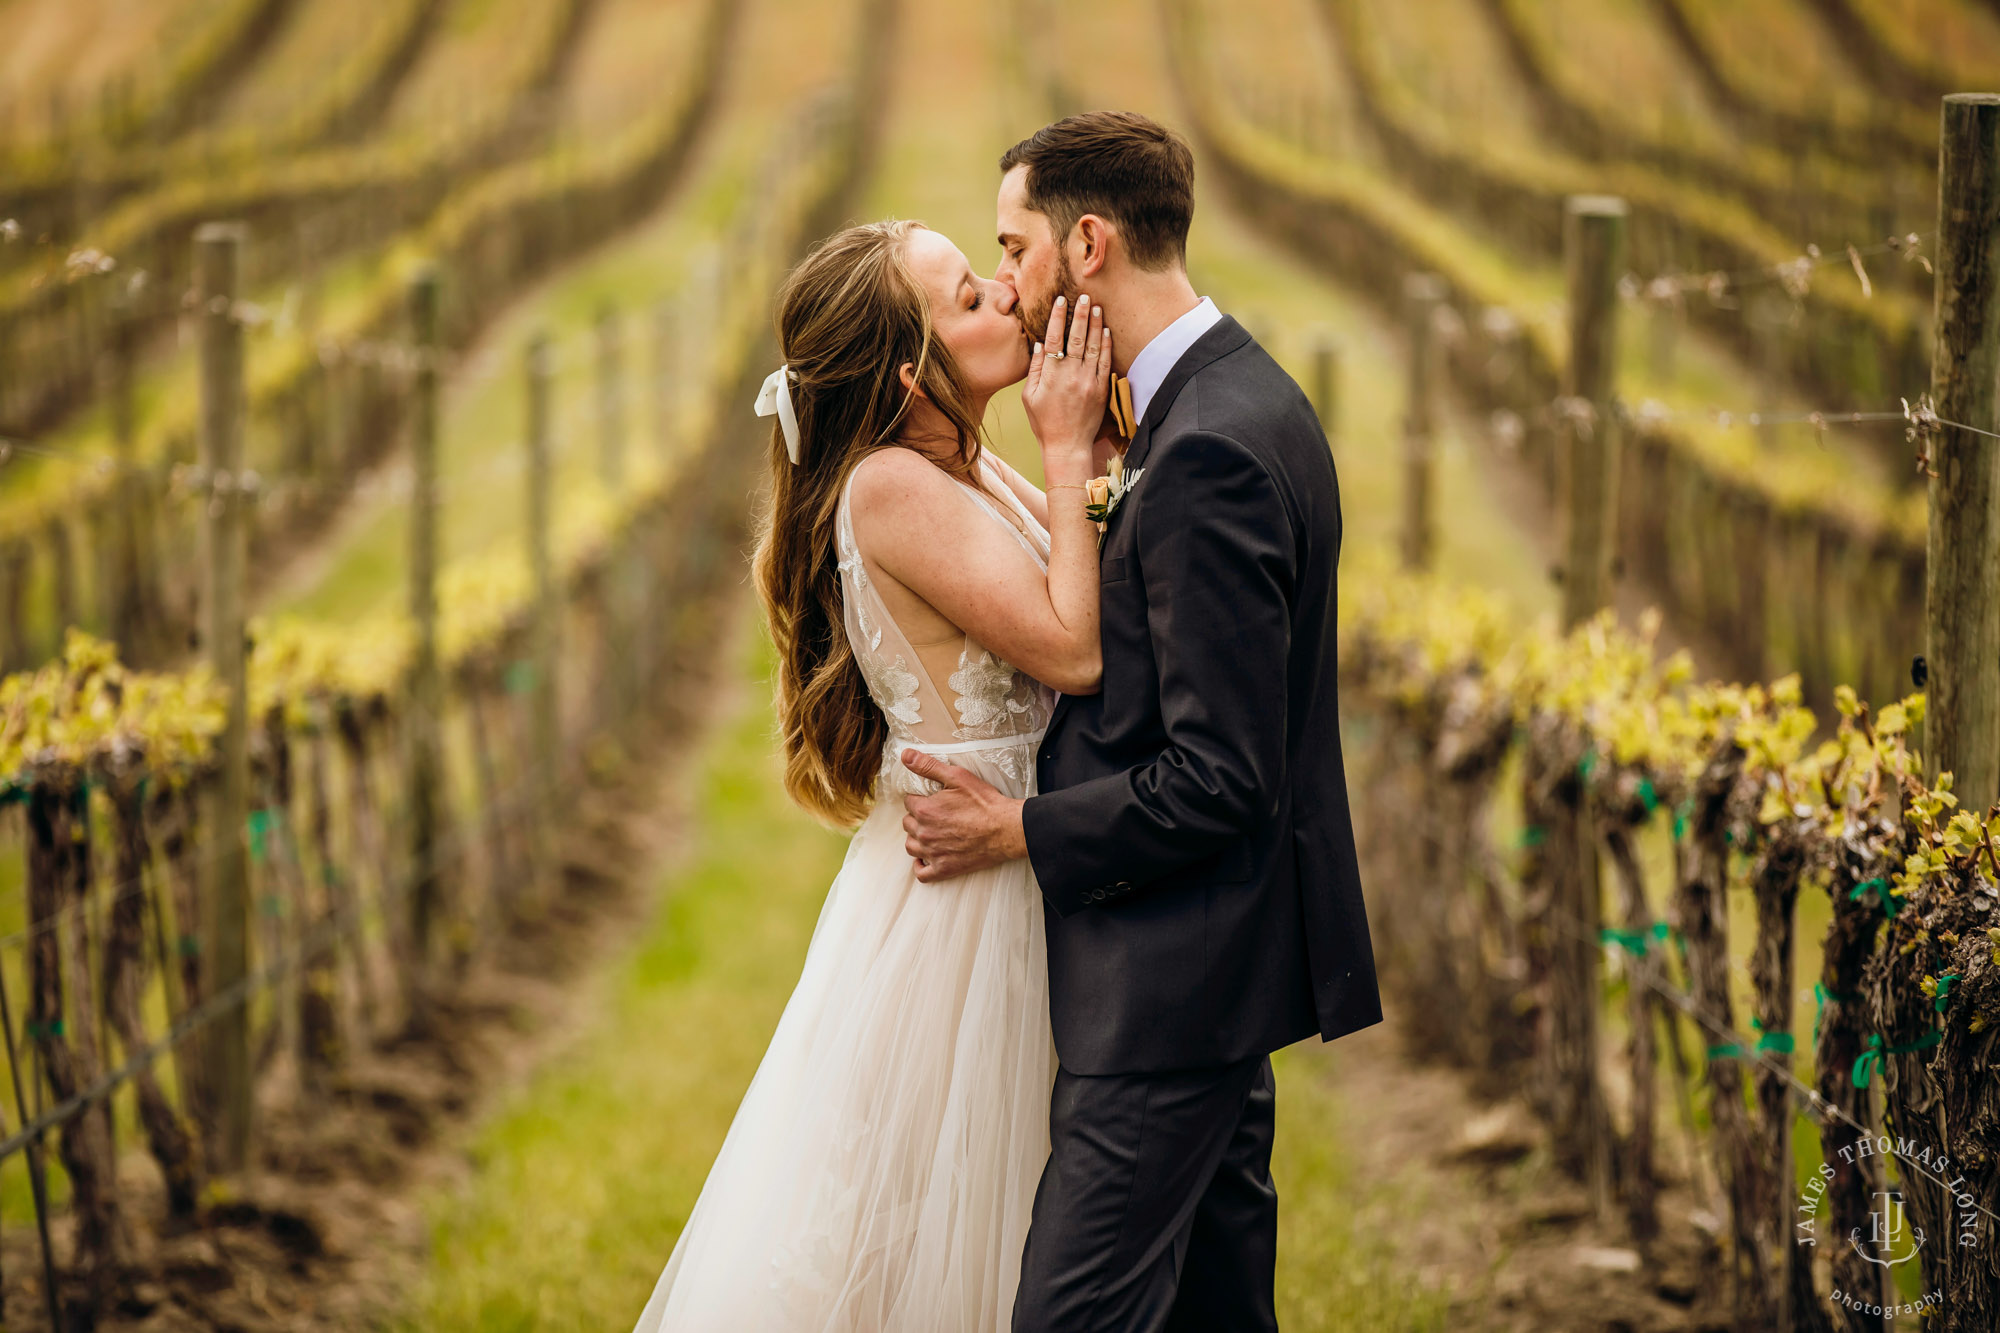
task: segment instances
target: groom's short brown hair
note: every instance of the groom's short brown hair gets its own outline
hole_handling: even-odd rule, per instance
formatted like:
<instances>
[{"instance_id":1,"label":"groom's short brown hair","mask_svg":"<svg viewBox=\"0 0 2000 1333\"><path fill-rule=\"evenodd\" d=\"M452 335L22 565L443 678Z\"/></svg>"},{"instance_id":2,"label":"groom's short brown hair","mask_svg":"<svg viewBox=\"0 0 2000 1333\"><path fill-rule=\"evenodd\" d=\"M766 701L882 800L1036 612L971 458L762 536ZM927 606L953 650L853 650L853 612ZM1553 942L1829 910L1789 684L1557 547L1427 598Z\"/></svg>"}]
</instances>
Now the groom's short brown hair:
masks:
<instances>
[{"instance_id":1,"label":"groom's short brown hair","mask_svg":"<svg viewBox=\"0 0 2000 1333\"><path fill-rule=\"evenodd\" d=\"M1185 266L1187 235L1192 221L1194 164L1191 149L1177 134L1142 114L1118 111L1093 111L1058 119L1008 150L999 160L1002 174L1025 165L1026 206L1048 216L1059 243L1084 214L1093 213L1112 221L1124 239L1134 265L1144 270L1159 270L1176 263Z\"/></svg>"}]
</instances>

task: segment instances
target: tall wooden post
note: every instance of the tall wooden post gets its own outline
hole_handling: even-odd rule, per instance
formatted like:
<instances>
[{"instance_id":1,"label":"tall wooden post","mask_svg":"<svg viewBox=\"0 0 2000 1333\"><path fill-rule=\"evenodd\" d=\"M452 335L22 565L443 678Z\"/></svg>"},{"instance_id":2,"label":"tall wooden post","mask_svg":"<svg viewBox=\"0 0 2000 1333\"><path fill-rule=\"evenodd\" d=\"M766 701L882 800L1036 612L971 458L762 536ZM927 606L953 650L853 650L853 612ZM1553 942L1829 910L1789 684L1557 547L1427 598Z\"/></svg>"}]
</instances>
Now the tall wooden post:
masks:
<instances>
[{"instance_id":1,"label":"tall wooden post","mask_svg":"<svg viewBox=\"0 0 2000 1333\"><path fill-rule=\"evenodd\" d=\"M1319 422L1330 446L1334 448L1338 433L1338 393L1339 345L1331 334L1323 333L1314 340L1311 351L1313 400Z\"/></svg>"},{"instance_id":2,"label":"tall wooden post","mask_svg":"<svg viewBox=\"0 0 2000 1333\"><path fill-rule=\"evenodd\" d=\"M1924 748L1931 774L1950 771L1961 807L1983 813L2000 795L2000 440L1944 425L1931 440L1925 655L1929 673ZM2000 94L1952 94L1943 99L1940 154L1939 213L1932 397L1938 417L1983 431L2000 431L2000 234Z\"/></svg>"},{"instance_id":3,"label":"tall wooden post","mask_svg":"<svg viewBox=\"0 0 2000 1333\"><path fill-rule=\"evenodd\" d=\"M1572 196L1566 199L1564 225L1571 345L1564 373L1564 421L1560 499L1565 521L1563 572L1563 624L1566 629L1588 618L1608 602L1618 473L1617 436L1612 404L1615 373L1617 284L1624 267L1626 205L1622 199L1605 196Z\"/></svg>"},{"instance_id":4,"label":"tall wooden post","mask_svg":"<svg viewBox=\"0 0 2000 1333\"><path fill-rule=\"evenodd\" d=\"M244 598L248 551L246 498L238 480L243 470L245 398L243 331L234 309L247 230L242 223L207 223L195 232L195 274L201 325L200 459L211 486L206 525L204 644L208 661L228 695L226 722L217 747L218 774L209 791L208 825L216 847L205 863L203 950L208 960L208 994L223 993L246 977L248 962L249 868L246 835L249 782ZM210 1150L218 1172L233 1173L247 1166L253 1109L248 1005L230 1005L209 1024L200 1041L208 1070Z\"/></svg>"},{"instance_id":5,"label":"tall wooden post","mask_svg":"<svg viewBox=\"0 0 2000 1333\"><path fill-rule=\"evenodd\" d=\"M144 480L135 472L136 418L134 396L136 337L128 300L114 301L107 388L119 472L111 508L113 520L103 551L103 580L99 589L103 623L126 663L137 666L153 665L153 645L142 641L142 619L139 604L141 554L138 545Z\"/></svg>"},{"instance_id":6,"label":"tall wooden post","mask_svg":"<svg viewBox=\"0 0 2000 1333\"><path fill-rule=\"evenodd\" d=\"M618 309L606 304L598 312L595 325L598 354L598 410L600 437L600 476L606 487L615 490L624 480L625 423L621 325Z\"/></svg>"},{"instance_id":7,"label":"tall wooden post","mask_svg":"<svg viewBox=\"0 0 2000 1333\"><path fill-rule=\"evenodd\" d=\"M40 662L31 643L27 610L29 585L33 572L33 546L25 538L17 538L0 545L0 674L32 668ZM4 446L0 446L0 457L4 457Z\"/></svg>"},{"instance_id":8,"label":"tall wooden post","mask_svg":"<svg viewBox=\"0 0 2000 1333\"><path fill-rule=\"evenodd\" d=\"M1564 369L1558 498L1564 516L1563 623L1567 629L1591 617L1608 601L1619 461L1613 403L1617 285L1624 263L1624 201L1613 197L1572 196L1565 202L1564 235L1572 346ZM1548 836L1565 844L1551 856L1559 862L1566 851L1570 867L1556 874L1551 911L1577 927L1555 945L1551 993L1553 1065L1559 1080L1553 1129L1571 1166L1579 1166L1599 1219L1609 1218L1612 1202L1612 1124L1598 1073L1598 1011L1602 898L1596 822L1588 789L1581 789Z\"/></svg>"},{"instance_id":9,"label":"tall wooden post","mask_svg":"<svg viewBox=\"0 0 2000 1333\"><path fill-rule=\"evenodd\" d=\"M1407 276L1404 283L1404 310L1410 358L1407 410L1404 423L1404 483L1401 546L1404 567L1415 570L1428 570L1435 556L1435 400L1439 385L1437 319L1448 290L1443 280L1434 274L1420 273Z\"/></svg>"},{"instance_id":10,"label":"tall wooden post","mask_svg":"<svg viewBox=\"0 0 2000 1333\"><path fill-rule=\"evenodd\" d=\"M412 335L418 351L410 445L413 476L410 523L410 612L416 634L405 725L405 798L410 815L410 874L404 984L412 1027L421 1028L428 1020L432 937L439 912L442 875L436 862L443 802L441 740L443 690L437 655L438 496L437 491L437 321L439 280L436 268L426 263L412 278L409 294Z\"/></svg>"},{"instance_id":11,"label":"tall wooden post","mask_svg":"<svg viewBox=\"0 0 2000 1333\"><path fill-rule=\"evenodd\" d=\"M49 513L43 524L44 541L49 553L51 578L51 600L53 613L52 634L49 656L54 656L60 652L68 627L79 623L79 611L75 547L68 515L59 510Z\"/></svg>"},{"instance_id":12,"label":"tall wooden post","mask_svg":"<svg viewBox=\"0 0 2000 1333\"><path fill-rule=\"evenodd\" d=\"M636 617L633 605L632 528L629 522L619 533L606 557L602 573L602 604L605 615L605 639L609 657L608 688L600 717L621 718L627 714L637 683L631 648ZM608 303L599 310L596 321L598 359L597 392L600 439L600 474L606 488L616 493L626 485L625 448L626 421L622 323L619 310Z\"/></svg>"},{"instance_id":13,"label":"tall wooden post","mask_svg":"<svg viewBox=\"0 0 2000 1333\"><path fill-rule=\"evenodd\" d=\"M525 359L527 395L527 544L534 592L531 639L532 675L529 690L531 761L537 799L528 816L534 842L535 869L538 880L552 874L551 828L546 813L547 800L560 780L560 738L556 668L560 610L555 589L551 548L550 357L546 336L538 332L530 340ZM538 884L537 899L546 887Z\"/></svg>"}]
</instances>

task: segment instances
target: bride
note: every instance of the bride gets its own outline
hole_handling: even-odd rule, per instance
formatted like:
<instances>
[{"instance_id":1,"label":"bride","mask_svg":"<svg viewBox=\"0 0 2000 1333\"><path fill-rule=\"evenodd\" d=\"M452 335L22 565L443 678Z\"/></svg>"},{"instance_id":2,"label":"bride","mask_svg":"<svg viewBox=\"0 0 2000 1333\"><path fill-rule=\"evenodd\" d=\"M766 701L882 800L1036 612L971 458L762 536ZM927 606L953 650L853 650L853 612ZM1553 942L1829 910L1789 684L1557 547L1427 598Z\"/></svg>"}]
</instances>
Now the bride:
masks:
<instances>
[{"instance_id":1,"label":"bride","mask_svg":"<svg viewBox=\"0 0 2000 1333\"><path fill-rule=\"evenodd\" d=\"M1081 488L1097 470L1112 335L1084 296L1067 331L1058 305L1042 344L1029 345L1009 286L977 276L950 240L913 222L855 226L825 241L786 281L777 319L785 363L766 385L758 411L780 417L770 449L771 493L753 566L780 663L778 698L789 794L818 817L858 828L823 905L797 985L635 1332L756 1330L760 1333L968 1333L1008 1326L1037 1179L1049 1152L1048 1100L1056 1064L1049 1024L1042 900L1027 860L923 885L904 846L904 796L934 789L898 761L906 747L948 756L1012 796L1028 796L1055 692L1094 693L1100 685L1096 532L1081 503L1056 505L982 445L980 424L992 394L1019 380L1051 488Z\"/></svg>"}]
</instances>

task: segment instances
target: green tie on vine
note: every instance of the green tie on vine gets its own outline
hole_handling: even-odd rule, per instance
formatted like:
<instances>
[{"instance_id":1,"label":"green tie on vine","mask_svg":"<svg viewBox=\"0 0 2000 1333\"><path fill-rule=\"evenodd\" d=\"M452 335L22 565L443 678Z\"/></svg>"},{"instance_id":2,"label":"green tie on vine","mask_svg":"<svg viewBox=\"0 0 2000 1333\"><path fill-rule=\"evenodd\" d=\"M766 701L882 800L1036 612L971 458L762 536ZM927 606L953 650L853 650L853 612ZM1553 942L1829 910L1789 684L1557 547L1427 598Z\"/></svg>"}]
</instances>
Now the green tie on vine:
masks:
<instances>
[{"instance_id":1,"label":"green tie on vine","mask_svg":"<svg viewBox=\"0 0 2000 1333\"><path fill-rule=\"evenodd\" d=\"M1631 930L1612 927L1603 928L1600 932L1601 941L1606 944L1616 944L1634 957L1642 957L1647 952L1648 940L1664 942L1673 932L1667 921L1655 921L1648 930Z\"/></svg>"},{"instance_id":2,"label":"green tie on vine","mask_svg":"<svg viewBox=\"0 0 2000 1333\"><path fill-rule=\"evenodd\" d=\"M1750 1054L1761 1054L1767 1052L1790 1054L1794 1051L1793 1033L1782 1030L1766 1030L1760 1018L1753 1016L1749 1022L1761 1034L1751 1048ZM1732 1042L1709 1046L1707 1053L1709 1060L1741 1058L1746 1054L1741 1043Z\"/></svg>"},{"instance_id":3,"label":"green tie on vine","mask_svg":"<svg viewBox=\"0 0 2000 1333\"><path fill-rule=\"evenodd\" d=\"M267 806L248 811L247 828L249 836L249 851L252 861L262 863L267 857L267 838L277 822L277 811Z\"/></svg>"},{"instance_id":4,"label":"green tie on vine","mask_svg":"<svg viewBox=\"0 0 2000 1333\"><path fill-rule=\"evenodd\" d=\"M1850 901L1862 901L1871 893L1878 899L1886 917L1894 917L1897 909L1897 901L1886 880L1879 878L1872 878L1859 884L1849 893Z\"/></svg>"},{"instance_id":5,"label":"green tie on vine","mask_svg":"<svg viewBox=\"0 0 2000 1333\"><path fill-rule=\"evenodd\" d=\"M1912 1042L1899 1045L1884 1046L1881 1034L1871 1033L1867 1049L1855 1060L1852 1072L1852 1083L1856 1089L1868 1088L1872 1067L1879 1066L1884 1055L1913 1053L1938 1044L1942 1039L1942 1030L1932 1032L1925 1037Z\"/></svg>"},{"instance_id":6,"label":"green tie on vine","mask_svg":"<svg viewBox=\"0 0 2000 1333\"><path fill-rule=\"evenodd\" d=\"M1819 1037L1826 1002L1830 999L1846 1002L1857 1002L1862 998L1859 994L1851 992L1828 991L1822 983L1815 983L1814 992L1816 1003L1816 1011L1813 1031L1816 1044Z\"/></svg>"},{"instance_id":7,"label":"green tie on vine","mask_svg":"<svg viewBox=\"0 0 2000 1333\"><path fill-rule=\"evenodd\" d=\"M518 695L534 689L537 679L535 662L526 658L513 661L506 668L503 679L506 692Z\"/></svg>"},{"instance_id":8,"label":"green tie on vine","mask_svg":"<svg viewBox=\"0 0 2000 1333\"><path fill-rule=\"evenodd\" d=\"M1867 1049L1855 1060L1852 1072L1853 1086L1858 1089L1866 1089L1873 1068L1879 1066L1884 1055L1913 1053L1939 1044L1944 1036L1942 1029L1933 1031L1921 1038L1905 1044L1884 1046L1881 1033L1871 1034ZM1934 1011L1942 1015L1948 1006L1951 987L1960 974L1946 973L1938 976L1935 982Z\"/></svg>"}]
</instances>

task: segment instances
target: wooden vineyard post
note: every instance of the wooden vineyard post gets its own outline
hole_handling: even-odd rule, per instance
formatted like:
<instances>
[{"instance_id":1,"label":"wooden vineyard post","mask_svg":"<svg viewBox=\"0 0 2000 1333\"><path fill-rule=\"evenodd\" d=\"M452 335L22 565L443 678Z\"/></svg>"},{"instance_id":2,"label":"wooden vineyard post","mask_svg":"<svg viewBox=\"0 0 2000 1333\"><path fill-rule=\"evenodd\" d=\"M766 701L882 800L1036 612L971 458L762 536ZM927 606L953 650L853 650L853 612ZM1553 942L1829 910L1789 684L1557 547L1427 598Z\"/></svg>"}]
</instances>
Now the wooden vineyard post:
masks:
<instances>
[{"instance_id":1,"label":"wooden vineyard post","mask_svg":"<svg viewBox=\"0 0 2000 1333\"><path fill-rule=\"evenodd\" d=\"M1935 340L1931 393L1938 417L1973 429L1939 425L1930 440L1928 569L1925 588L1927 687L1924 748L1931 777L1950 771L1961 808L1983 813L2000 795L2000 512L2000 440L1975 431L2000 431L2000 273L1993 248L2000 236L2000 94L1952 94L1943 99L1940 154L1939 227L1935 288Z\"/></svg>"},{"instance_id":2,"label":"wooden vineyard post","mask_svg":"<svg viewBox=\"0 0 2000 1333\"><path fill-rule=\"evenodd\" d=\"M1564 373L1561 507L1566 519L1563 552L1563 626L1572 628L1608 603L1618 468L1616 428L1611 409L1615 368L1617 284L1624 267L1626 205L1622 199L1604 196L1571 196L1565 203L1564 232L1571 345Z\"/></svg>"},{"instance_id":3,"label":"wooden vineyard post","mask_svg":"<svg viewBox=\"0 0 2000 1333\"><path fill-rule=\"evenodd\" d=\"M44 524L45 539L50 558L52 600L55 617L51 630L50 656L60 652L67 628L78 623L78 605L74 540L68 516L58 512L49 515Z\"/></svg>"},{"instance_id":4,"label":"wooden vineyard post","mask_svg":"<svg viewBox=\"0 0 2000 1333\"><path fill-rule=\"evenodd\" d=\"M555 673L560 608L555 587L551 546L550 359L547 338L538 332L531 340L526 353L527 411L527 543L533 590L530 681L528 690L530 755L535 793L527 816L532 842L534 897L539 901L554 878L554 858L546 805L558 779L560 748L559 698Z\"/></svg>"},{"instance_id":5,"label":"wooden vineyard post","mask_svg":"<svg viewBox=\"0 0 2000 1333\"><path fill-rule=\"evenodd\" d=\"M632 651L636 622L632 556L633 528L629 522L611 543L602 568L601 603L605 620L605 643L609 656L607 721L624 718L630 711L638 679ZM624 364L621 313L614 305L601 306L596 320L598 413L601 439L600 469L605 487L615 495L627 486Z\"/></svg>"},{"instance_id":6,"label":"wooden vineyard post","mask_svg":"<svg viewBox=\"0 0 2000 1333\"><path fill-rule=\"evenodd\" d=\"M430 962L434 932L439 918L442 876L436 863L443 801L441 739L443 689L437 654L438 491L437 486L437 383L435 362L439 279L435 266L426 264L412 278L409 294L412 332L418 351L411 442L413 484L411 496L410 610L415 636L404 731L405 797L410 817L410 894L407 911L403 985L411 1025L420 1031L429 1021Z\"/></svg>"},{"instance_id":7,"label":"wooden vineyard post","mask_svg":"<svg viewBox=\"0 0 2000 1333\"><path fill-rule=\"evenodd\" d=\"M1565 518L1563 569L1563 626L1567 630L1592 617L1608 600L1619 460L1612 407L1617 282L1623 271L1625 207L1621 199L1575 195L1566 201L1564 219L1572 343L1564 372L1559 448L1559 503ZM1560 819L1549 835L1566 843L1551 854L1570 861L1570 873L1556 875L1552 910L1575 928L1555 934L1552 976L1552 1069L1557 1080L1555 1134L1572 1160L1579 1162L1598 1217L1609 1217L1612 1185L1612 1127L1598 1071L1599 1009L1602 917L1597 825L1587 782L1577 782L1575 819ZM1584 764L1598 759L1586 751Z\"/></svg>"},{"instance_id":8,"label":"wooden vineyard post","mask_svg":"<svg viewBox=\"0 0 2000 1333\"><path fill-rule=\"evenodd\" d=\"M1623 932L1606 934L1621 945L1627 982L1628 1041L1627 1051L1630 1080L1630 1132L1623 1144L1621 1180L1627 1227L1644 1254L1649 1251L1659 1232L1655 1149L1658 1050L1653 1021L1659 972L1652 950L1652 913L1637 847L1636 831L1647 815L1635 786L1629 798L1622 789L1600 803L1600 832L1614 869L1624 920Z\"/></svg>"},{"instance_id":9,"label":"wooden vineyard post","mask_svg":"<svg viewBox=\"0 0 2000 1333\"><path fill-rule=\"evenodd\" d=\"M234 309L246 229L241 223L208 223L195 232L196 289L201 313L201 463L210 485L203 598L205 647L209 663L228 696L226 723L215 750L218 773L209 790L211 805L205 822L216 844L205 862L205 992L218 995L243 982L248 968L249 871L245 838L249 784L244 595L248 550L245 488L238 483L243 467L245 399L243 329ZM247 1165L253 1112L248 1005L229 1005L209 1023L202 1043L208 1071L204 1089L212 1100L211 1159L217 1172L236 1173Z\"/></svg>"},{"instance_id":10,"label":"wooden vineyard post","mask_svg":"<svg viewBox=\"0 0 2000 1333\"><path fill-rule=\"evenodd\" d=\"M29 668L37 662L37 656L29 639L27 608L29 584L33 566L33 547L26 539L18 538L0 546L0 673Z\"/></svg>"},{"instance_id":11,"label":"wooden vineyard post","mask_svg":"<svg viewBox=\"0 0 2000 1333\"><path fill-rule=\"evenodd\" d=\"M1736 642L1745 673L1750 680L1763 680L1767 674L1769 631L1769 568L1773 534L1782 530L1765 495L1746 488L1733 496L1731 503L1734 557L1739 573L1738 610L1732 635Z\"/></svg>"},{"instance_id":12,"label":"wooden vineyard post","mask_svg":"<svg viewBox=\"0 0 2000 1333\"><path fill-rule=\"evenodd\" d=\"M116 304L108 365L110 409L119 470L112 510L114 518L103 555L105 573L99 591L103 625L128 664L141 665L154 661L154 644L142 638L140 551L138 547L144 479L133 467L136 454L136 417L134 397L136 333L123 301Z\"/></svg>"},{"instance_id":13,"label":"wooden vineyard post","mask_svg":"<svg viewBox=\"0 0 2000 1333\"><path fill-rule=\"evenodd\" d=\"M1435 398L1439 381L1436 324L1438 312L1447 295L1443 279L1429 273L1407 275L1404 284L1404 307L1410 359L1407 408L1403 436L1404 483L1401 546L1403 566L1413 570L1427 570L1432 564L1435 545Z\"/></svg>"},{"instance_id":14,"label":"wooden vineyard post","mask_svg":"<svg viewBox=\"0 0 2000 1333\"><path fill-rule=\"evenodd\" d=\"M1312 397L1319 422L1331 448L1337 448L1339 404L1338 387L1339 365L1339 345L1331 334L1322 333L1313 343L1311 354L1313 392Z\"/></svg>"}]
</instances>

